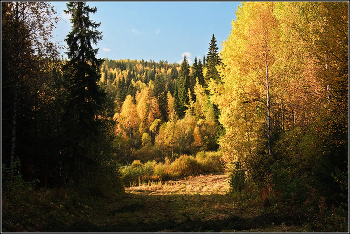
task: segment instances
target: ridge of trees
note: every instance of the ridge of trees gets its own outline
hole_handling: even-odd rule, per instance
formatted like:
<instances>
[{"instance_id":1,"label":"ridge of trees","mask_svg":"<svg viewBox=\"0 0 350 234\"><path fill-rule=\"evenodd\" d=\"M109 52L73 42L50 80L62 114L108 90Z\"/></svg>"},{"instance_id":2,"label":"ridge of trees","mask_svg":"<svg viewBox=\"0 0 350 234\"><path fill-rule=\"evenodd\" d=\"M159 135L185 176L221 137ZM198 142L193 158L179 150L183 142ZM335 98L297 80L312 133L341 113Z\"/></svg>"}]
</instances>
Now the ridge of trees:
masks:
<instances>
[{"instance_id":1,"label":"ridge of trees","mask_svg":"<svg viewBox=\"0 0 350 234\"><path fill-rule=\"evenodd\" d=\"M115 145L121 162L129 163L135 160L145 161L152 159L164 161L166 157L174 159L184 153L193 154L203 150L216 150L219 146L215 143L217 138L217 127L218 123L215 119L215 111L207 92L204 87L205 83L202 62L196 58L194 64L190 67L185 56L182 64L171 64L165 61L154 62L131 60L106 60L101 67L101 75L100 83L105 89L109 98L114 101L115 105L113 118L117 123Z\"/></svg>"}]
</instances>

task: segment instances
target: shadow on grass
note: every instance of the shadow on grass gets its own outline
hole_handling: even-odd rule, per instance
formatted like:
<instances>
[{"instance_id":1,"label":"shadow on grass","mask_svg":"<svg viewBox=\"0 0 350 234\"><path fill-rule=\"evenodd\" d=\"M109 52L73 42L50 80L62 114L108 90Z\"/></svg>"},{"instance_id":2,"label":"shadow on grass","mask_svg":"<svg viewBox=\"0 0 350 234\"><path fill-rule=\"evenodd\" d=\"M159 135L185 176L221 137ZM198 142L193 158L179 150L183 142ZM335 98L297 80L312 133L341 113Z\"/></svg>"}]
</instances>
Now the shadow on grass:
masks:
<instances>
[{"instance_id":1,"label":"shadow on grass","mask_svg":"<svg viewBox=\"0 0 350 234\"><path fill-rule=\"evenodd\" d=\"M254 218L245 219L235 215L223 220L210 220L206 221L198 220L192 220L190 219L184 222L177 223L176 221L170 219L167 221L156 223L148 222L150 223L140 222L139 223L125 222L119 223L115 225L110 225L98 226L87 221L82 221L76 222L71 225L66 227L58 223L53 223L48 227L47 231L72 232L150 232L165 231L188 232L210 232L233 231L241 231L253 229L262 229L271 226L273 222L275 226L284 223L287 225L294 225L298 226L303 223L301 219L297 220L293 217L288 216L281 214L271 213L269 214L264 214Z\"/></svg>"},{"instance_id":2,"label":"shadow on grass","mask_svg":"<svg viewBox=\"0 0 350 234\"><path fill-rule=\"evenodd\" d=\"M225 231L240 231L254 229L262 229L272 225L279 225L283 223L287 225L301 225L308 220L307 215L299 213L290 214L281 212L277 213L265 213L255 216L243 215L239 211L220 210L215 212L221 212L226 214L226 218L212 218L203 216L199 217L193 214L194 210L202 208L209 205L208 209L212 209L217 203L230 202L225 195L219 195L217 194L209 195L146 195L126 194L124 198L114 203L106 203L106 207L100 207L103 212L98 212L101 216L94 219L85 219L77 221L70 225L65 225L58 221L53 220L46 226L45 231L74 232L155 232L159 231L198 232L205 232L212 231L216 232ZM105 220L100 225L98 220Z\"/></svg>"}]
</instances>

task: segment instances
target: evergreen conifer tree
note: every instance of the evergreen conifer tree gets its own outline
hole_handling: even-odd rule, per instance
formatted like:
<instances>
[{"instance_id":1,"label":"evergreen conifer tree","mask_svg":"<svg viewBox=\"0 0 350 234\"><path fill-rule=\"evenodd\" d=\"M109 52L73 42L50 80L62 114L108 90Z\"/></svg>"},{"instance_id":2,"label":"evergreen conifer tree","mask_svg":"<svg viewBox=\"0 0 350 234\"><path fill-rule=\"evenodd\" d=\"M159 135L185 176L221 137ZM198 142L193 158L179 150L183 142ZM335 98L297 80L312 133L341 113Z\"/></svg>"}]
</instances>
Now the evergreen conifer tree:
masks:
<instances>
[{"instance_id":1,"label":"evergreen conifer tree","mask_svg":"<svg viewBox=\"0 0 350 234\"><path fill-rule=\"evenodd\" d=\"M68 167L67 176L77 182L82 178L86 177L86 172L99 163L95 162L100 159L93 155L92 145L95 143L100 131L99 127L101 122L98 117L101 113L102 108L105 101L105 92L101 89L97 83L100 78L99 70L103 60L95 58L98 50L93 48L91 44L96 44L102 37L101 32L95 29L101 25L90 20L89 13L96 13L97 7L91 8L83 2L68 2L66 13L71 14L72 31L67 36L65 40L68 45L68 60L66 64L63 68L67 86L66 88L69 94L65 108L65 113L63 118L65 133L65 147L64 152L66 156L66 162Z\"/></svg>"},{"instance_id":2,"label":"evergreen conifer tree","mask_svg":"<svg viewBox=\"0 0 350 234\"><path fill-rule=\"evenodd\" d=\"M160 112L164 121L167 121L167 102L166 91L165 82L164 78L162 74L157 74L155 78L154 87L153 94L154 92L154 97L157 98L158 103Z\"/></svg>"},{"instance_id":3,"label":"evergreen conifer tree","mask_svg":"<svg viewBox=\"0 0 350 234\"><path fill-rule=\"evenodd\" d=\"M206 60L208 60L206 62L207 72L205 78L207 85L211 78L212 79L215 81L219 81L220 79L220 77L216 68L217 65L220 64L221 59L220 59L218 51L218 47L217 47L215 35L213 34L212 38L210 42L209 49Z\"/></svg>"},{"instance_id":4,"label":"evergreen conifer tree","mask_svg":"<svg viewBox=\"0 0 350 234\"><path fill-rule=\"evenodd\" d=\"M193 66L193 72L192 76L194 77L194 86L196 82L196 79L198 79L199 84L203 86L204 84L203 67L201 60L199 59L197 63L197 57L195 57L194 62L192 68Z\"/></svg>"},{"instance_id":5,"label":"evergreen conifer tree","mask_svg":"<svg viewBox=\"0 0 350 234\"><path fill-rule=\"evenodd\" d=\"M174 101L174 108L179 118L181 118L185 115L186 107L189 103L188 90L190 87L190 75L189 64L188 64L186 56L184 56L184 57L176 84L174 96L175 100Z\"/></svg>"},{"instance_id":6,"label":"evergreen conifer tree","mask_svg":"<svg viewBox=\"0 0 350 234\"><path fill-rule=\"evenodd\" d=\"M222 62L219 56L215 35L213 34L212 38L209 45L209 49L206 60L206 66L207 70L205 78L205 85L203 86L207 87L211 79L216 82L220 82L221 79L216 67L218 65ZM215 116L215 121L218 127L218 132L222 132L223 127L222 126L219 121L220 111L217 105L213 103L213 108Z\"/></svg>"}]
</instances>

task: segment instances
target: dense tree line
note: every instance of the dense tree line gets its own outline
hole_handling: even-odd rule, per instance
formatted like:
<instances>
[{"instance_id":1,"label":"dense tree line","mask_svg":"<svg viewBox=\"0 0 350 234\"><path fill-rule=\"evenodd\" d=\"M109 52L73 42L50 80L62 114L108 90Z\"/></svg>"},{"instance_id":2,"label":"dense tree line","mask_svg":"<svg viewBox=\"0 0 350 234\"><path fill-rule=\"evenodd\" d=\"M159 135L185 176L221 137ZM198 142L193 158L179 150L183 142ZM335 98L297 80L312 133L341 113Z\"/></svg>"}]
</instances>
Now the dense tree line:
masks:
<instances>
[{"instance_id":1,"label":"dense tree line","mask_svg":"<svg viewBox=\"0 0 350 234\"><path fill-rule=\"evenodd\" d=\"M145 161L154 159L164 161L166 157L174 159L183 154L194 154L202 150L217 150L218 146L216 141L219 136L219 125L215 111L215 107L211 101L203 71L205 69L216 70L215 63L210 61L213 56L217 61L218 53L214 34L209 49L213 46L217 49L208 53L208 68L204 68L200 59L195 58L193 66L189 65L186 56L181 64L171 64L162 61L156 62L150 62L131 60L106 60L101 67L102 76L100 82L107 92L109 97L115 104L114 115L113 119L116 123L116 138L114 143L121 163L130 163L134 160L140 160Z\"/></svg>"},{"instance_id":2,"label":"dense tree line","mask_svg":"<svg viewBox=\"0 0 350 234\"><path fill-rule=\"evenodd\" d=\"M66 12L71 14L72 31L67 35L66 41L68 45L68 60L63 61L58 59L57 46L50 42L52 30L57 19L55 9L48 3L7 2L2 4L3 30L2 40L4 52L2 56L3 74L3 92L4 96L2 125L3 129L3 146L2 150L4 175L4 188L11 189L11 185L20 174L25 181L36 181L38 186L52 187L73 185L86 192L101 194L107 191L104 186L111 186L110 191L118 192L122 190L119 180L119 174L112 143L114 135L112 131L114 124L109 115L113 116L108 110L113 109L113 103L110 103L104 90L97 82L100 78L100 68L103 60L96 58L97 49L93 49L92 45L97 43L103 36L97 29L99 25L89 19L89 13L95 13L97 8L91 8L83 2L74 2L68 3Z\"/></svg>"},{"instance_id":3,"label":"dense tree line","mask_svg":"<svg viewBox=\"0 0 350 234\"><path fill-rule=\"evenodd\" d=\"M218 69L223 83L210 83L210 90L221 111L220 120L226 131L224 137L220 139L220 145L225 154L227 162L246 172L241 183L251 181L261 188L273 189L286 200L290 199L296 202L302 202L308 199L308 195L314 190L326 199L326 203L347 206L348 144L347 136L348 128L348 24L347 3L342 2L332 3L319 2L287 3L259 2L261 3L242 3L237 12L237 20L232 21L231 35L223 44L221 65ZM245 187L236 185L241 189Z\"/></svg>"}]
</instances>

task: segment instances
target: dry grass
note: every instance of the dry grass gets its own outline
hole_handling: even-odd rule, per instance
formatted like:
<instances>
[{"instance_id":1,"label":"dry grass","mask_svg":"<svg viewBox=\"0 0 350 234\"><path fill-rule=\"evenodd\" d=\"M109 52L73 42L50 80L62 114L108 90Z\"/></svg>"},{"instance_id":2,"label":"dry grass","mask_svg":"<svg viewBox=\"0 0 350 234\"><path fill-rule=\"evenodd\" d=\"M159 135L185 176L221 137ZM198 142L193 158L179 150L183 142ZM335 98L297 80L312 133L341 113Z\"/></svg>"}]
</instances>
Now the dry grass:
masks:
<instances>
[{"instance_id":1,"label":"dry grass","mask_svg":"<svg viewBox=\"0 0 350 234\"><path fill-rule=\"evenodd\" d=\"M158 195L172 195L179 194L192 195L196 194L203 195L219 194L222 195L226 194L229 190L228 175L211 175L190 176L185 178L181 180L173 180L162 182L150 182L146 185L145 183L140 186L129 187L125 189L127 193L139 194Z\"/></svg>"}]
</instances>

